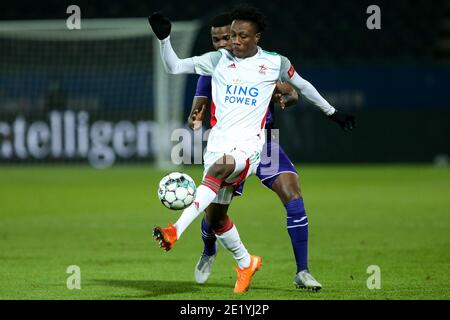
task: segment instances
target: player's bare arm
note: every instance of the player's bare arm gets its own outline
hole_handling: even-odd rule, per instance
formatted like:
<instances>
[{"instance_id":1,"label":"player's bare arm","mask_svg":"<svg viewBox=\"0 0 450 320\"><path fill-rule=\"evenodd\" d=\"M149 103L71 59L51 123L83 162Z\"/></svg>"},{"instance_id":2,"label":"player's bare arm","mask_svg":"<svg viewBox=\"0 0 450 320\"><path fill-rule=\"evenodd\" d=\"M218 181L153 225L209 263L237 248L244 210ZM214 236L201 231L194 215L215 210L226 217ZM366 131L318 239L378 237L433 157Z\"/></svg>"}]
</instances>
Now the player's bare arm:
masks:
<instances>
[{"instance_id":1,"label":"player's bare arm","mask_svg":"<svg viewBox=\"0 0 450 320\"><path fill-rule=\"evenodd\" d=\"M299 99L298 93L288 84L284 82L278 81L275 88L274 93L272 97L272 101L276 104L283 109L286 107L289 107L297 104Z\"/></svg>"},{"instance_id":2,"label":"player's bare arm","mask_svg":"<svg viewBox=\"0 0 450 320\"><path fill-rule=\"evenodd\" d=\"M195 96L193 100L192 106L190 114L188 118L188 127L194 130L201 128L204 115L205 110L206 111L207 107L209 104L209 100L207 97Z\"/></svg>"}]
</instances>

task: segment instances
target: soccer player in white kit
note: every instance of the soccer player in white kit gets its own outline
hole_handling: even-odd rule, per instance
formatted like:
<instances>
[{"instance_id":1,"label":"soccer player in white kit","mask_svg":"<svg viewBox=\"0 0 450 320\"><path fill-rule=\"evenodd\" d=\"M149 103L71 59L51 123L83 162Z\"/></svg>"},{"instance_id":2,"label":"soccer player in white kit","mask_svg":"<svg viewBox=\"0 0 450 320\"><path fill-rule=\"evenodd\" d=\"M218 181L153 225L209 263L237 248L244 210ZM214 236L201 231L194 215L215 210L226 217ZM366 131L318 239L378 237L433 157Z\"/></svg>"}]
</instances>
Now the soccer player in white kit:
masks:
<instances>
[{"instance_id":1,"label":"soccer player in white kit","mask_svg":"<svg viewBox=\"0 0 450 320\"><path fill-rule=\"evenodd\" d=\"M162 60L166 69L170 74L193 73L212 76L212 99L211 108L213 126L208 139L207 148L204 158L204 178L202 183L197 189L197 193L193 205L185 209L176 223L166 228L156 227L153 233L156 239L165 250L169 250L195 218L212 203L230 204L234 189L250 175L255 173L260 161L260 154L265 141L264 126L269 104L277 81L285 81L321 110L331 119L339 123L342 127L351 129L354 125L354 117L337 111L324 99L310 83L299 76L287 58L275 53L263 51L257 44L260 38L260 25L263 16L254 7L241 11L232 24L231 33L233 48L231 52L224 49L185 59L179 59L173 49L170 42L171 21L157 12L148 18L156 37L160 38ZM237 263L237 280L233 291L239 293L247 291L254 273L260 268L262 261L258 256L250 255L240 239L237 229L227 216L211 216L207 213L206 220L222 245L231 252Z\"/></svg>"}]
</instances>

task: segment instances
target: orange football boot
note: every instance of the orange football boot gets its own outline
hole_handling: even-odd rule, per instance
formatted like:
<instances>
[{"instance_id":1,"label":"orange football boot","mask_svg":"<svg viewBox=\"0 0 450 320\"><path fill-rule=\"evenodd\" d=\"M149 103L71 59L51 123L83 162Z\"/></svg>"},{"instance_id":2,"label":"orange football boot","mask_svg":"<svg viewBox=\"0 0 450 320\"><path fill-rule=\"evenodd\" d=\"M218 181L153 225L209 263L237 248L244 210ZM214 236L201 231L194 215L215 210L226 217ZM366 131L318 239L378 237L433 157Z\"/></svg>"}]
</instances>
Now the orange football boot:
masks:
<instances>
[{"instance_id":1,"label":"orange football boot","mask_svg":"<svg viewBox=\"0 0 450 320\"><path fill-rule=\"evenodd\" d=\"M234 288L234 292L237 293L241 293L245 292L249 289L251 281L252 278L255 273L255 272L259 270L262 264L262 260L260 257L256 256L251 256L251 261L249 267L242 269L238 267L234 267L237 273L237 280Z\"/></svg>"},{"instance_id":2,"label":"orange football boot","mask_svg":"<svg viewBox=\"0 0 450 320\"><path fill-rule=\"evenodd\" d=\"M153 233L153 238L154 236L156 241L159 241L160 247L168 251L171 249L177 240L177 231L173 224L169 224L169 227L165 228L157 227L154 228Z\"/></svg>"}]
</instances>

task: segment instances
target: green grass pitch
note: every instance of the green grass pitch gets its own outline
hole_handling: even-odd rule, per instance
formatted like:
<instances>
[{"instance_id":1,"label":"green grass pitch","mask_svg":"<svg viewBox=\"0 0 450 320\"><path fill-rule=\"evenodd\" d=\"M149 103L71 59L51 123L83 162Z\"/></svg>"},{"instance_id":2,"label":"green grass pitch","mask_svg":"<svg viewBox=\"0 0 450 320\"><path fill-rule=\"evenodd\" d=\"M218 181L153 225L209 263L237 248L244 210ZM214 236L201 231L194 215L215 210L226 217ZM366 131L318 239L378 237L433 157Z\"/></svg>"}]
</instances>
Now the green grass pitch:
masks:
<instances>
[{"instance_id":1,"label":"green grass pitch","mask_svg":"<svg viewBox=\"0 0 450 320\"><path fill-rule=\"evenodd\" d=\"M309 222L309 262L312 273L323 285L322 291L315 293L295 289L292 283L295 272L295 265L286 226L285 210L275 194L263 187L255 176L248 180L243 197L235 199L230 210L230 215L249 251L262 257L264 266L256 273L249 292L238 296L232 292L235 280L234 261L229 253L221 248L208 283L200 286L194 282L193 270L201 252L200 217L193 223L173 249L167 253L161 250L151 236L153 226L175 222L180 213L165 208L158 200L156 192L159 179L166 173L146 166L117 166L109 170L95 170L84 166L52 167L39 166L21 167L0 167L0 299L269 299L450 299L450 169L424 166L298 166ZM81 290L69 290L66 285L69 265L78 265L81 270ZM368 290L367 284L369 265L378 265L381 271L381 289ZM192 166L182 169L200 183L202 168Z\"/></svg>"}]
</instances>

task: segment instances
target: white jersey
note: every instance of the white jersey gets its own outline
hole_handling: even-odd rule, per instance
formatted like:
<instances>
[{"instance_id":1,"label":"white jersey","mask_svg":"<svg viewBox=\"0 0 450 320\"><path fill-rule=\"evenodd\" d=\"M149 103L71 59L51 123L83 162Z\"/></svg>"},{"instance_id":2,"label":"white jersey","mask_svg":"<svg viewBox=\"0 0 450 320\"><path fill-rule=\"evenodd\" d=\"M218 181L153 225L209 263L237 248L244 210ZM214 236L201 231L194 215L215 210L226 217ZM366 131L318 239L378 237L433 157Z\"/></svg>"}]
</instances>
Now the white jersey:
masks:
<instances>
[{"instance_id":1,"label":"white jersey","mask_svg":"<svg viewBox=\"0 0 450 320\"><path fill-rule=\"evenodd\" d=\"M311 83L299 76L288 59L281 55L265 51L258 47L258 51L254 56L242 59L236 57L226 50L222 49L199 56L183 59L178 58L172 47L169 36L165 39L160 41L163 64L168 73L172 74L195 73L202 75L212 75L212 120L213 128L208 139L208 151L217 152L229 152L235 148L252 151L261 151L265 138L263 131L268 108L277 80L287 81L300 94L328 116L336 111L319 93Z\"/></svg>"},{"instance_id":2,"label":"white jersey","mask_svg":"<svg viewBox=\"0 0 450 320\"><path fill-rule=\"evenodd\" d=\"M281 59L280 55L264 51L259 47L257 54L251 57L243 59L237 58L223 48L216 53L193 58L197 74L212 74L212 88L211 119L212 129L209 136L207 150L215 152L228 152L233 148L261 151L266 138L263 132L269 104L277 81L280 77Z\"/></svg>"}]
</instances>

